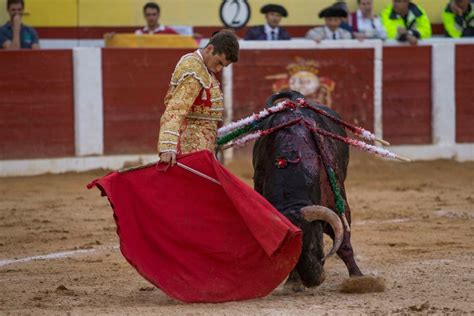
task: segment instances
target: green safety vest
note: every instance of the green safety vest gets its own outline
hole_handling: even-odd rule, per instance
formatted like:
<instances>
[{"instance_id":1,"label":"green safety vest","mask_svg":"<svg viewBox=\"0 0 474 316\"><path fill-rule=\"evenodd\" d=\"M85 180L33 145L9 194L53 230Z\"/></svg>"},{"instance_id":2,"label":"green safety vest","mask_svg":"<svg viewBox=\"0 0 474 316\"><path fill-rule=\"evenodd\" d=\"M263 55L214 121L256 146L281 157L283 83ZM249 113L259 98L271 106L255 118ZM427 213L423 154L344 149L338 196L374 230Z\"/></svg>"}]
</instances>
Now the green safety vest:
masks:
<instances>
[{"instance_id":1,"label":"green safety vest","mask_svg":"<svg viewBox=\"0 0 474 316\"><path fill-rule=\"evenodd\" d=\"M427 15L425 11L421 7L414 4L415 3L409 2L408 14L405 22L404 18L397 14L394 10L392 5L390 5L383 10L381 14L382 22L387 32L387 39L397 39L397 31L400 26L414 33L418 33L420 38L423 39L430 38L432 33L431 24Z\"/></svg>"},{"instance_id":2,"label":"green safety vest","mask_svg":"<svg viewBox=\"0 0 474 316\"><path fill-rule=\"evenodd\" d=\"M448 36L454 38L466 37L470 36L474 36L474 13L473 6L474 5L470 4L468 9L463 16L454 15L448 3L448 5L442 15L443 24Z\"/></svg>"}]
</instances>

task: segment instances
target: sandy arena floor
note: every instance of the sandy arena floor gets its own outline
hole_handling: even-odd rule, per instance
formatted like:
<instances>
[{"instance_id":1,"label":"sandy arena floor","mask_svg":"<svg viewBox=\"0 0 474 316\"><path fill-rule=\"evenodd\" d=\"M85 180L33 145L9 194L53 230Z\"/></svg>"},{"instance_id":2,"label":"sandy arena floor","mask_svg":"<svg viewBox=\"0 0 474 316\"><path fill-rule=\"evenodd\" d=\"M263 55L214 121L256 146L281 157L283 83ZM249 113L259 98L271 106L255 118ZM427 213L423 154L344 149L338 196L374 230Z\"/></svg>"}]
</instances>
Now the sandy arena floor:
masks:
<instances>
[{"instance_id":1,"label":"sandy arena floor","mask_svg":"<svg viewBox=\"0 0 474 316\"><path fill-rule=\"evenodd\" d=\"M417 162L408 164L383 161L358 152L352 159L346 184L354 219L352 239L358 261L364 273L385 278L387 290L381 293L361 294L344 294L339 291L341 284L348 276L342 260L331 258L326 266L327 278L322 286L299 294L285 295L280 288L264 299L220 304L184 304L169 298L141 278L119 253L112 212L105 198L101 198L98 190L87 191L84 186L91 180L103 175L105 170L86 173L0 179L0 314L86 314L235 315L285 315L350 314L423 313L474 314L474 163L459 163L451 161ZM240 160L231 163L228 167L250 185L252 172L250 161ZM54 255L33 260L20 259L53 253Z\"/></svg>"}]
</instances>

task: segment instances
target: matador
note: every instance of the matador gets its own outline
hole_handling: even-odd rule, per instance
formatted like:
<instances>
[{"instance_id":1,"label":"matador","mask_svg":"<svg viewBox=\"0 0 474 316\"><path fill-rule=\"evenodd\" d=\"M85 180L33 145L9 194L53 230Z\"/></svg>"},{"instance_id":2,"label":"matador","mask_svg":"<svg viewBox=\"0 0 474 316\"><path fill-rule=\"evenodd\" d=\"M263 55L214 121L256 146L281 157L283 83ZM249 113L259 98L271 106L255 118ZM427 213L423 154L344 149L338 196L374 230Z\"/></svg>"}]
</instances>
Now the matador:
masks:
<instances>
[{"instance_id":1,"label":"matador","mask_svg":"<svg viewBox=\"0 0 474 316\"><path fill-rule=\"evenodd\" d=\"M158 145L158 150L161 162L174 163L177 155L184 154L207 149L214 152L215 147L218 121L222 121L224 107L223 102L223 95L219 83L214 74L219 72L226 66L238 60L239 45L234 34L229 31L221 31L212 37L208 45L204 48L185 55L181 58L173 72L169 88L164 101L166 108L161 118Z\"/></svg>"}]
</instances>

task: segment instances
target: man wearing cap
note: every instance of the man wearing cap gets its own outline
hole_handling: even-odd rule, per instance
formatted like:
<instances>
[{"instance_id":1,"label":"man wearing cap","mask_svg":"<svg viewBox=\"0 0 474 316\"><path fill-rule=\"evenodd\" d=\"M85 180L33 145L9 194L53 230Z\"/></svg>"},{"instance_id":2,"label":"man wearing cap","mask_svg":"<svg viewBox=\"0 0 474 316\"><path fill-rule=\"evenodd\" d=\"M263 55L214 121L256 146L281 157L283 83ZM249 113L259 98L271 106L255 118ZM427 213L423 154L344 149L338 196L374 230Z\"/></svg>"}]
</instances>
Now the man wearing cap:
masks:
<instances>
[{"instance_id":1,"label":"man wearing cap","mask_svg":"<svg viewBox=\"0 0 474 316\"><path fill-rule=\"evenodd\" d=\"M338 0L331 6L333 7L340 8L344 10L347 14L348 17L349 15L349 9L347 3L346 4L345 0ZM340 26L342 28L352 33L353 31L352 26L348 23L348 19L346 18L342 18L342 22Z\"/></svg>"},{"instance_id":2,"label":"man wearing cap","mask_svg":"<svg viewBox=\"0 0 474 316\"><path fill-rule=\"evenodd\" d=\"M322 40L330 40L351 39L352 37L350 32L340 27L342 22L343 18L347 17L347 12L339 7L335 6L331 6L324 9L319 13L319 17L325 19L325 26L317 27L310 29L306 34L305 38L314 40L319 43Z\"/></svg>"},{"instance_id":3,"label":"man wearing cap","mask_svg":"<svg viewBox=\"0 0 474 316\"><path fill-rule=\"evenodd\" d=\"M244 40L291 40L290 36L284 28L279 26L282 17L288 17L288 12L283 6L275 4L267 4L261 8L260 13L265 14L266 24L252 27L248 30L245 36Z\"/></svg>"}]
</instances>

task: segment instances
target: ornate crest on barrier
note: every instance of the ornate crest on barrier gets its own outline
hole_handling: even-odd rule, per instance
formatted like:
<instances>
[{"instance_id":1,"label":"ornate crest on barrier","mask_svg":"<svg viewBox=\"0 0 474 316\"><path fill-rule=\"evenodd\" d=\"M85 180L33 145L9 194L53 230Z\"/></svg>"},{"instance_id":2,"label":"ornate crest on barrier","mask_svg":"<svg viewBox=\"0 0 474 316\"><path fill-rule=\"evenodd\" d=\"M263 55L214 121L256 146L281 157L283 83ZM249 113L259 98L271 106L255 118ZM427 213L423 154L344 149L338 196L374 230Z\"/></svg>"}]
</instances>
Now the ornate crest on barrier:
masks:
<instances>
[{"instance_id":1,"label":"ornate crest on barrier","mask_svg":"<svg viewBox=\"0 0 474 316\"><path fill-rule=\"evenodd\" d=\"M272 89L275 93L287 90L294 90L300 92L306 97L313 99L322 104L332 107L332 94L335 89L336 84L335 81L327 77L321 76L319 74L319 63L314 60L296 57L295 62L288 64L286 68L287 73L284 73L267 76L264 79L271 80L276 80L272 85Z\"/></svg>"}]
</instances>

